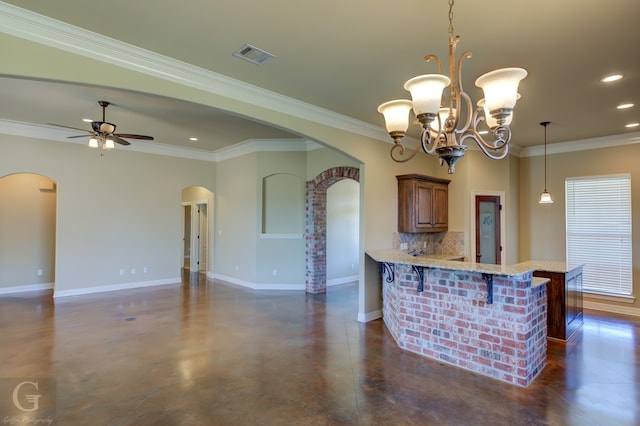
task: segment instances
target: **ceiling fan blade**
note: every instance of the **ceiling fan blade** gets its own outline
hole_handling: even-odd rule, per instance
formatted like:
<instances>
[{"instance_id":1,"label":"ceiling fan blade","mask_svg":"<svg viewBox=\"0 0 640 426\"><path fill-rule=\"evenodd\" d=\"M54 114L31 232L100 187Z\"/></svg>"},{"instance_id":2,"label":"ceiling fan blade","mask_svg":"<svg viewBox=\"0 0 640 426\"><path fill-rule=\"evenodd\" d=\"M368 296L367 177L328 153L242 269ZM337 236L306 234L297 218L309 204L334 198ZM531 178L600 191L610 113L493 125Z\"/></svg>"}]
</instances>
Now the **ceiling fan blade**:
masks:
<instances>
[{"instance_id":1,"label":"ceiling fan blade","mask_svg":"<svg viewBox=\"0 0 640 426\"><path fill-rule=\"evenodd\" d=\"M94 133L88 130L74 127L58 124L52 123L48 123L48 125L59 127L76 130L86 132L90 134L92 134Z\"/></svg>"},{"instance_id":2,"label":"ceiling fan blade","mask_svg":"<svg viewBox=\"0 0 640 426\"><path fill-rule=\"evenodd\" d=\"M144 140L153 140L155 139L151 136L142 135L130 134L125 134L119 133L113 135L122 138L126 138Z\"/></svg>"},{"instance_id":3,"label":"ceiling fan blade","mask_svg":"<svg viewBox=\"0 0 640 426\"><path fill-rule=\"evenodd\" d=\"M66 138L84 138L94 136L93 134L88 134L86 135L77 135L69 136Z\"/></svg>"},{"instance_id":4,"label":"ceiling fan blade","mask_svg":"<svg viewBox=\"0 0 640 426\"><path fill-rule=\"evenodd\" d=\"M131 143L123 139L122 139L116 135L111 135L111 136L116 144L117 143L121 145L131 145Z\"/></svg>"}]
</instances>

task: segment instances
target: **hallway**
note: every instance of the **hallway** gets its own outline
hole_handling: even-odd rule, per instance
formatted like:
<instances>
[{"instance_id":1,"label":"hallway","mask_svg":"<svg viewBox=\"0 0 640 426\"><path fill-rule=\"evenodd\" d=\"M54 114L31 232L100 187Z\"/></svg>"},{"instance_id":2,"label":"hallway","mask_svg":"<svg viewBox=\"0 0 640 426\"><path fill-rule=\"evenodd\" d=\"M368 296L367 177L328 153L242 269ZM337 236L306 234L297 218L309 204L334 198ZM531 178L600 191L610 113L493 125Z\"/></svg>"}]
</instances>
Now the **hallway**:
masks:
<instances>
[{"instance_id":1,"label":"hallway","mask_svg":"<svg viewBox=\"0 0 640 426\"><path fill-rule=\"evenodd\" d=\"M570 344L549 342L549 363L530 388L520 388L470 373L399 350L380 319L366 324L356 322L357 285L333 286L326 294L312 295L299 292L254 291L218 282L206 282L201 274L185 275L182 286L169 286L65 298L54 305L49 292L0 296L0 383L8 378L54 379L57 412L49 411L59 425L512 425L640 425L640 318L613 318L587 311L584 328ZM3 412L11 402L0 401L0 419L12 414Z\"/></svg>"}]
</instances>

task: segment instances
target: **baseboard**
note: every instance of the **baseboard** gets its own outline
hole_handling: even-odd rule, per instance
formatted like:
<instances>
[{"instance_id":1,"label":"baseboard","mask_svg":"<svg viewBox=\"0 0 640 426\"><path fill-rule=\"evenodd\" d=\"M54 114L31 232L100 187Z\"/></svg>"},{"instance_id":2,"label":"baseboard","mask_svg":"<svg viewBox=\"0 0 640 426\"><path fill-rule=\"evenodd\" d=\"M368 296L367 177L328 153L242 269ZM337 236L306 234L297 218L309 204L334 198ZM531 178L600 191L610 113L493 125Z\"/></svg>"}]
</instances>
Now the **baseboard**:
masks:
<instances>
[{"instance_id":1,"label":"baseboard","mask_svg":"<svg viewBox=\"0 0 640 426\"><path fill-rule=\"evenodd\" d=\"M589 301L583 300L583 307L586 309L590 309L600 311L608 312L618 314L634 316L640 316L640 309L617 305Z\"/></svg>"},{"instance_id":2,"label":"baseboard","mask_svg":"<svg viewBox=\"0 0 640 426\"><path fill-rule=\"evenodd\" d=\"M375 310L377 311L373 311L366 313L358 312L358 316L357 318L358 322L369 322L377 319L382 318L382 310Z\"/></svg>"},{"instance_id":3,"label":"baseboard","mask_svg":"<svg viewBox=\"0 0 640 426\"><path fill-rule=\"evenodd\" d=\"M132 289L172 284L181 284L181 278L179 277L173 278L156 280L137 282L110 285L93 287L88 287L76 289L62 290L54 290L53 298L56 299L73 296L84 295L106 292Z\"/></svg>"},{"instance_id":4,"label":"baseboard","mask_svg":"<svg viewBox=\"0 0 640 426\"><path fill-rule=\"evenodd\" d=\"M0 288L0 295L5 294L28 292L48 290L52 289L55 285L52 283L41 283L43 284L38 284L19 286Z\"/></svg>"},{"instance_id":5,"label":"baseboard","mask_svg":"<svg viewBox=\"0 0 640 426\"><path fill-rule=\"evenodd\" d=\"M338 278L337 279L327 280L327 286L332 286L339 285L356 282L360 279L358 275L354 275L354 276Z\"/></svg>"},{"instance_id":6,"label":"baseboard","mask_svg":"<svg viewBox=\"0 0 640 426\"><path fill-rule=\"evenodd\" d=\"M222 281L232 284L248 288L255 290L289 290L304 291L306 288L305 284L289 284L267 283L255 283L219 274L213 273L207 273L208 278L216 279Z\"/></svg>"}]
</instances>

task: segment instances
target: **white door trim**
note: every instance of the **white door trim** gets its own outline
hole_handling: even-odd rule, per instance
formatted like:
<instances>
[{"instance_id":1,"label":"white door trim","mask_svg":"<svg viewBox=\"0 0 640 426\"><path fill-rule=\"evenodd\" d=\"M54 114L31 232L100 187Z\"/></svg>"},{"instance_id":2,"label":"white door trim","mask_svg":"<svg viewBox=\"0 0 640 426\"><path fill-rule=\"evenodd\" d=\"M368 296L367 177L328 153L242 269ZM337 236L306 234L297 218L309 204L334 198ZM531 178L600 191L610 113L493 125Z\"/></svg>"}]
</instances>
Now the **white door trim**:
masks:
<instances>
[{"instance_id":1,"label":"white door trim","mask_svg":"<svg viewBox=\"0 0 640 426\"><path fill-rule=\"evenodd\" d=\"M505 211L506 207L505 200L505 191L477 190L472 190L470 204L472 213L470 216L470 242L469 246L470 252L470 257L469 261L475 262L476 256L476 229L475 218L477 214L475 210L475 202L476 196L498 196L500 200L500 204L502 207L500 210L500 242L502 249L501 256L501 265L506 265L506 255L507 251L506 238L506 228Z\"/></svg>"}]
</instances>

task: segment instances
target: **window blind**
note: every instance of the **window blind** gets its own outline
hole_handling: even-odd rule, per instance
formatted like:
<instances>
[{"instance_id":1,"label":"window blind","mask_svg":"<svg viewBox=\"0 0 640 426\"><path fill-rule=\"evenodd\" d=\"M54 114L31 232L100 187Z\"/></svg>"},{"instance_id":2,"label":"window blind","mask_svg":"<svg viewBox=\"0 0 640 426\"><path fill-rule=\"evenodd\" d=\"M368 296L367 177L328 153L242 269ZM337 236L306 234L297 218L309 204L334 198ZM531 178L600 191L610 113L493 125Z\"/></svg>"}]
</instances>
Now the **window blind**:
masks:
<instances>
[{"instance_id":1,"label":"window blind","mask_svg":"<svg viewBox=\"0 0 640 426\"><path fill-rule=\"evenodd\" d=\"M617 175L581 178L569 178L565 180L567 260L569 269L584 263L583 274L583 290L592 292L617 295L632 295L632 239L631 184L630 175Z\"/></svg>"}]
</instances>

